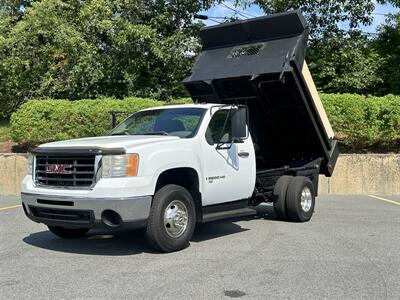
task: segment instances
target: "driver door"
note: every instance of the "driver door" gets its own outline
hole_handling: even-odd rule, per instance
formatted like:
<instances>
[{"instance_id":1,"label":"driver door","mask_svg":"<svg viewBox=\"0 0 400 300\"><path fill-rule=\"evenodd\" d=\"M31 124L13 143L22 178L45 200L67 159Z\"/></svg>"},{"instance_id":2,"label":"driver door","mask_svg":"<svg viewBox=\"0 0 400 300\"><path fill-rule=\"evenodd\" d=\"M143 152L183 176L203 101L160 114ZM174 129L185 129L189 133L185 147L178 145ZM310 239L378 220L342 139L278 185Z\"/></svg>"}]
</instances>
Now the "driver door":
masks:
<instances>
[{"instance_id":1,"label":"driver door","mask_svg":"<svg viewBox=\"0 0 400 300\"><path fill-rule=\"evenodd\" d=\"M254 189L256 169L255 168L255 157L254 148L250 136L246 139L242 141L232 143L231 134L231 117L228 109L220 109L214 113L208 125L205 136L205 141L202 148L204 165L203 166L204 177L203 202L204 206L234 201L246 199L252 195Z\"/></svg>"}]
</instances>

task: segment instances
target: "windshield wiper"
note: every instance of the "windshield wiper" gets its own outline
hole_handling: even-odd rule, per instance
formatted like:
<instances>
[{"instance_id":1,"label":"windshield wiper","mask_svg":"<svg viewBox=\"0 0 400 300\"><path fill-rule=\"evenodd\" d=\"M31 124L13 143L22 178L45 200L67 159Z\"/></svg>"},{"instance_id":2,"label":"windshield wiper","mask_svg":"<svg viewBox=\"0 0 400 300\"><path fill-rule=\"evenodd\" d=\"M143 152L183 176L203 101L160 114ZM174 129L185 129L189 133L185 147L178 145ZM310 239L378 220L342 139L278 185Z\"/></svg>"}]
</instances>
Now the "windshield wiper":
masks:
<instances>
[{"instance_id":1,"label":"windshield wiper","mask_svg":"<svg viewBox=\"0 0 400 300\"><path fill-rule=\"evenodd\" d=\"M145 133L139 133L129 134L129 132L125 131L121 132L116 132L111 134L111 136L126 135L161 135L169 136L171 135L164 131L147 132Z\"/></svg>"},{"instance_id":2,"label":"windshield wiper","mask_svg":"<svg viewBox=\"0 0 400 300\"><path fill-rule=\"evenodd\" d=\"M141 133L144 135L161 135L170 136L170 134L164 131L157 131L153 132Z\"/></svg>"},{"instance_id":3,"label":"windshield wiper","mask_svg":"<svg viewBox=\"0 0 400 300\"><path fill-rule=\"evenodd\" d=\"M111 136L124 135L129 135L129 133L125 131L121 132L116 132L111 134Z\"/></svg>"}]
</instances>

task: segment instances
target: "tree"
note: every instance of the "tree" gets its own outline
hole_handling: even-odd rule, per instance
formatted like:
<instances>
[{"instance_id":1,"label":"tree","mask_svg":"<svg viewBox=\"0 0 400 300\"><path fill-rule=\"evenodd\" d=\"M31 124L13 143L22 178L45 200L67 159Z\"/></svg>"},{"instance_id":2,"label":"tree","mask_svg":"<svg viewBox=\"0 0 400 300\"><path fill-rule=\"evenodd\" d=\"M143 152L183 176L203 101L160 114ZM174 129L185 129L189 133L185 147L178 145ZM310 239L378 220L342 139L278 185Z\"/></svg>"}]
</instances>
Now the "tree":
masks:
<instances>
[{"instance_id":1,"label":"tree","mask_svg":"<svg viewBox=\"0 0 400 300\"><path fill-rule=\"evenodd\" d=\"M337 0L333 1L329 0L241 0L237 0L237 4L247 5L256 4L267 14L288 11L294 9L300 9L306 17L311 27L311 38L314 39L322 38L324 34L336 32L340 31L340 25L347 24L350 29L354 29L361 25L370 25L373 19L372 16L376 4L383 4L390 3L396 6L400 6L400 0Z\"/></svg>"},{"instance_id":2,"label":"tree","mask_svg":"<svg viewBox=\"0 0 400 300\"><path fill-rule=\"evenodd\" d=\"M76 99L102 97L146 96L164 99L186 95L180 81L189 73L195 55L199 48L197 34L201 24L193 21L194 14L209 5L208 1L174 0L169 1L155 0L91 0L87 1L73 0L43 0L41 1L1 1L0 11L0 117L8 117L24 100L32 98L53 98Z\"/></svg>"},{"instance_id":3,"label":"tree","mask_svg":"<svg viewBox=\"0 0 400 300\"><path fill-rule=\"evenodd\" d=\"M202 24L193 19L195 14L223 0L86 0L0 0L0 118L7 118L25 99L38 98L61 98L74 100L84 98L142 96L165 99L187 95L180 81L188 75L195 56L199 52L198 32ZM237 5L257 4L267 13L279 12L300 8L310 23L312 31L308 59L319 88L325 91L373 93L376 86L380 86L380 92L398 92L397 79L399 59L394 52L399 53L393 41L390 47L386 47L387 39L396 41L395 33L390 30L397 22L381 29L379 40L371 50L369 40L353 33L353 29L361 24L369 24L375 3L390 3L400 6L400 0L332 0L236 0ZM351 30L348 34L339 28L343 22L348 23ZM381 62L381 56L385 56L385 61ZM385 67L377 70L379 64ZM383 83L381 76L386 76Z\"/></svg>"},{"instance_id":4,"label":"tree","mask_svg":"<svg viewBox=\"0 0 400 300\"><path fill-rule=\"evenodd\" d=\"M360 32L356 31L349 33L342 33L330 34L314 42L307 55L311 72L313 73L316 84L320 90L326 93L345 93L374 94L378 85L383 82L382 78L378 75L378 71L383 61L378 52L371 47L371 41Z\"/></svg>"},{"instance_id":5,"label":"tree","mask_svg":"<svg viewBox=\"0 0 400 300\"><path fill-rule=\"evenodd\" d=\"M381 94L387 94L389 93L400 94L400 13L390 17L385 24L378 29L378 36L374 42L374 46L378 52L384 59L379 71L380 77L382 75L383 81L379 88L378 92Z\"/></svg>"},{"instance_id":6,"label":"tree","mask_svg":"<svg viewBox=\"0 0 400 300\"><path fill-rule=\"evenodd\" d=\"M346 92L367 94L400 93L395 83L399 82L399 69L400 61L398 55L389 53L399 53L399 48L396 48L396 30L393 23L381 29L379 47L374 47L370 37L365 36L356 29L361 25L370 25L372 21L372 13L377 3L382 4L390 3L395 6L400 7L400 0L338 0L334 1L326 0L246 0L242 1L238 0L235 4L246 5L257 4L268 14L278 12L282 12L294 9L301 9L310 25L311 33L307 57L318 88L326 92L344 93ZM392 46L387 47L390 39ZM342 29L347 24L348 30ZM381 56L387 56L386 61Z\"/></svg>"}]
</instances>

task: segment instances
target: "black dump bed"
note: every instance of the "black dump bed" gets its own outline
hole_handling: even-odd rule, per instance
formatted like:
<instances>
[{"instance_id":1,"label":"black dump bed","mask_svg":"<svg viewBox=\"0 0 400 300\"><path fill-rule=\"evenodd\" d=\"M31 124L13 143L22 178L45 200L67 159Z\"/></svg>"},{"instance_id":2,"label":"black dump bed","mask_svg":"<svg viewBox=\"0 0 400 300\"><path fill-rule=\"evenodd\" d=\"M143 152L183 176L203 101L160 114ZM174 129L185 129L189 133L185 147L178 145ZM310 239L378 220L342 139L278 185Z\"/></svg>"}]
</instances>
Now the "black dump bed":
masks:
<instances>
[{"instance_id":1,"label":"black dump bed","mask_svg":"<svg viewBox=\"0 0 400 300\"><path fill-rule=\"evenodd\" d=\"M298 167L316 159L322 158L320 173L331 177L338 155L337 143L306 64L305 55L309 31L307 23L299 11L273 15L207 27L201 29L202 50L192 70L192 74L183 81L194 101L212 103L231 103L246 104L249 108L250 129L255 145L258 169L278 168L283 166Z\"/></svg>"}]
</instances>

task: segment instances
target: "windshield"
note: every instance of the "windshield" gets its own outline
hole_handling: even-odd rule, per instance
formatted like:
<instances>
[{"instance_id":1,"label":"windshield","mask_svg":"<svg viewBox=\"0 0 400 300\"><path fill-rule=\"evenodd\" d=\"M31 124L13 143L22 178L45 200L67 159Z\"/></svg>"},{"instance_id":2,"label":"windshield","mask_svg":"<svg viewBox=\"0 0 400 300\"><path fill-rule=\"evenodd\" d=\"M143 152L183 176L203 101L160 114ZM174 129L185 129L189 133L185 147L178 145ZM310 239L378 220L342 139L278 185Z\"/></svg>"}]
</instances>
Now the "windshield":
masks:
<instances>
[{"instance_id":1,"label":"windshield","mask_svg":"<svg viewBox=\"0 0 400 300\"><path fill-rule=\"evenodd\" d=\"M201 119L205 113L205 109L201 108L176 108L172 109L159 109L143 111L134 114L114 128L110 133L110 135L166 135L177 136L183 138L189 138L195 135Z\"/></svg>"}]
</instances>

